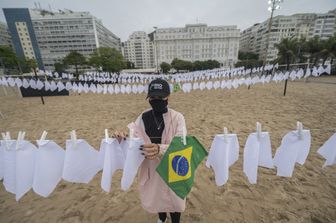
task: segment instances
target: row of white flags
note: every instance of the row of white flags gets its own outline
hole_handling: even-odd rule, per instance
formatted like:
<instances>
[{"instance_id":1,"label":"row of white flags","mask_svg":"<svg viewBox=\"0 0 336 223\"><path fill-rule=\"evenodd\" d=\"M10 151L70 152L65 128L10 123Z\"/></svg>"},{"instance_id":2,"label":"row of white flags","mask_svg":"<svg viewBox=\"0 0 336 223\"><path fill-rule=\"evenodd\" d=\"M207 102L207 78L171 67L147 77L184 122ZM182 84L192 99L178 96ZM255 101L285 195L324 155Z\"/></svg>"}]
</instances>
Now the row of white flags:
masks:
<instances>
[{"instance_id":1,"label":"row of white flags","mask_svg":"<svg viewBox=\"0 0 336 223\"><path fill-rule=\"evenodd\" d=\"M173 83L189 82L207 80L214 79L218 79L259 75L263 71L262 67L259 67L250 69L246 69L243 67L239 67L228 70L229 69L215 69L211 70L195 71L186 73L166 74L150 74L128 73L120 73L120 74L104 72L86 72L85 74L79 75L79 80L85 82L111 83L130 84L135 84L140 83L142 84L147 83L154 79L159 78L164 79ZM53 73L48 71L39 71L39 75L44 75L53 78L67 80L73 80L75 76L73 74L69 74L65 73L59 74L57 72ZM315 77L325 72L330 74L331 66L330 64L325 67L321 65L318 67L309 68L307 72L311 72ZM273 74L278 68L278 64L273 65L265 65L264 71L272 71Z\"/></svg>"},{"instance_id":2,"label":"row of white flags","mask_svg":"<svg viewBox=\"0 0 336 223\"><path fill-rule=\"evenodd\" d=\"M244 67L238 67L230 70L222 69L209 70L201 71L195 71L186 73L166 74L143 74L131 73L111 74L103 72L88 72L84 74L79 76L79 81L92 81L101 83L105 83L107 82L124 84L147 83L154 79L159 78L164 79L173 83L190 82L206 80L218 79L238 77L244 77L249 76L259 75L263 68L259 67L250 69L244 69ZM317 67L306 69L307 74L309 72L314 76L318 76L325 72L330 74L331 68L330 64L325 67L321 65ZM269 65L265 66L264 71L269 71L273 70L278 69L278 64L274 65ZM67 74L62 74L62 77L66 79ZM74 77L72 75L68 77Z\"/></svg>"},{"instance_id":3,"label":"row of white flags","mask_svg":"<svg viewBox=\"0 0 336 223\"><path fill-rule=\"evenodd\" d=\"M12 140L9 133L2 134L3 140L0 141L0 176L7 191L16 195L17 201L32 188L34 192L45 198L50 195L62 179L75 183L89 183L98 172L102 170L101 186L104 191L110 192L111 188L112 177L116 170L122 169L121 188L126 191L131 186L144 157L139 149L143 142L140 138L128 138L120 143L115 139L109 138L107 132L101 142L99 152L83 139L78 139L74 131L71 131L71 139L66 140L66 151L52 140L45 140L46 132L37 142L37 146L28 141L24 140L24 133L20 132L17 140ZM273 158L271 146L270 133L259 130L250 134L247 139L244 149L243 170L250 184L257 184L258 167L272 168L276 167L278 176L291 177L296 163L304 164L310 151L311 143L310 130L302 129L302 125L297 130L288 132L283 138ZM230 134L226 133L216 135L212 143L206 165L214 170L216 185L220 186L225 184L229 177L229 167L239 159L239 144L237 134ZM318 153L326 159L323 167L336 164L336 132L319 148Z\"/></svg>"},{"instance_id":4,"label":"row of white flags","mask_svg":"<svg viewBox=\"0 0 336 223\"><path fill-rule=\"evenodd\" d=\"M248 69L243 68L245 67L239 67L230 69L225 68L221 68L209 70L195 71L183 73L167 74L151 74L131 73L127 73L123 72L119 74L115 73L90 71L78 76L80 81L92 81L104 83L107 82L116 82L118 79L118 83L134 83L141 82L141 83L150 81L159 77L163 79L174 81L196 79L201 79L209 77L213 78L217 77L229 77L250 75L261 72L263 69L263 67L259 67ZM39 71L39 75L45 75L53 78L72 79L74 78L74 75L65 73L58 74L57 72L43 71ZM279 65L278 64L272 65L273 64L264 66L264 71L270 71L274 69L278 69Z\"/></svg>"},{"instance_id":5,"label":"row of white flags","mask_svg":"<svg viewBox=\"0 0 336 223\"><path fill-rule=\"evenodd\" d=\"M101 84L74 82L50 81L45 81L21 78L3 77L0 80L0 85L7 86L29 88L40 90L44 88L47 91L57 91L59 92L65 89L69 91L80 93L86 93L93 92L91 93L116 94L136 94L147 93L147 84ZM208 89L206 90L217 89L235 89L242 85L247 85L245 86L254 85L260 83L264 84L272 81L277 83L288 79L292 80L306 78L311 76L316 77L324 73L330 74L331 72L330 67L328 66L324 69L320 70L315 67L311 70L307 68L306 73L303 69L293 70L290 72L277 72L273 75L267 75L248 77L235 78L227 80L212 80L197 82L199 81L176 83L179 85L183 92L187 93L193 90L201 90ZM171 92L174 88L174 84L170 83Z\"/></svg>"}]
</instances>

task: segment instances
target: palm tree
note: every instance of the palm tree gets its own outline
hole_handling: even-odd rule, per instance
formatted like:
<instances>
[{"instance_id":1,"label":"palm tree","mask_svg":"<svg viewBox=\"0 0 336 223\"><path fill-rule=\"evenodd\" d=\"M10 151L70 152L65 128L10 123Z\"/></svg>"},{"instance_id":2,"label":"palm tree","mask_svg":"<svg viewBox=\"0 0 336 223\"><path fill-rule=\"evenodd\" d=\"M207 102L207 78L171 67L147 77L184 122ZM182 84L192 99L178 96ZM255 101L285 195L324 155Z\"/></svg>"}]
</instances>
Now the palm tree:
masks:
<instances>
[{"instance_id":1,"label":"palm tree","mask_svg":"<svg viewBox=\"0 0 336 223\"><path fill-rule=\"evenodd\" d=\"M299 44L297 39L293 38L283 38L280 43L276 44L275 45L275 46L278 50L278 62L281 64L287 64L287 70L289 70L289 67L290 63L295 62L297 57L297 54L299 47L298 43Z\"/></svg>"},{"instance_id":2,"label":"palm tree","mask_svg":"<svg viewBox=\"0 0 336 223\"><path fill-rule=\"evenodd\" d=\"M280 43L276 44L275 45L275 46L278 50L278 62L281 64L286 64L287 66L286 70L288 71L289 69L290 63L295 62L297 57L297 53L299 48L298 45L298 40L295 38L283 38ZM283 93L284 97L286 95L287 83L287 79L285 80L284 95Z\"/></svg>"},{"instance_id":3,"label":"palm tree","mask_svg":"<svg viewBox=\"0 0 336 223\"><path fill-rule=\"evenodd\" d=\"M309 58L313 65L317 65L316 64L320 57L322 48L322 44L320 38L317 36L315 36L307 41L304 47L306 52L309 54Z\"/></svg>"},{"instance_id":4,"label":"palm tree","mask_svg":"<svg viewBox=\"0 0 336 223\"><path fill-rule=\"evenodd\" d=\"M327 40L321 41L321 50L319 54L323 62L322 61L323 66L328 58L332 59L331 60L331 64L333 62L333 58L335 58L336 54L336 33L335 35L331 37Z\"/></svg>"}]
</instances>

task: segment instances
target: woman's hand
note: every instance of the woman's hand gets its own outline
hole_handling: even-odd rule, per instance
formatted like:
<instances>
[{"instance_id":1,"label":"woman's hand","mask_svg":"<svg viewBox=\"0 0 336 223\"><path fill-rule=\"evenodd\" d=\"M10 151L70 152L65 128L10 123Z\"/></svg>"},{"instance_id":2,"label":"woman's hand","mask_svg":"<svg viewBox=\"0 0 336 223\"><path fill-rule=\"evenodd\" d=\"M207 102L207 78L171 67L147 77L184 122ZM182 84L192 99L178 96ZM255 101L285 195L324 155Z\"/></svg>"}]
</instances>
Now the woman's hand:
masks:
<instances>
[{"instance_id":1,"label":"woman's hand","mask_svg":"<svg viewBox=\"0 0 336 223\"><path fill-rule=\"evenodd\" d=\"M140 150L144 151L143 152L142 154L148 159L155 159L158 155L160 151L160 147L159 144L154 144L150 143L152 144L145 144L140 147Z\"/></svg>"},{"instance_id":2,"label":"woman's hand","mask_svg":"<svg viewBox=\"0 0 336 223\"><path fill-rule=\"evenodd\" d=\"M128 133L121 131L115 131L112 136L112 137L117 139L119 143L119 145L124 138L125 141L127 136L128 138Z\"/></svg>"}]
</instances>

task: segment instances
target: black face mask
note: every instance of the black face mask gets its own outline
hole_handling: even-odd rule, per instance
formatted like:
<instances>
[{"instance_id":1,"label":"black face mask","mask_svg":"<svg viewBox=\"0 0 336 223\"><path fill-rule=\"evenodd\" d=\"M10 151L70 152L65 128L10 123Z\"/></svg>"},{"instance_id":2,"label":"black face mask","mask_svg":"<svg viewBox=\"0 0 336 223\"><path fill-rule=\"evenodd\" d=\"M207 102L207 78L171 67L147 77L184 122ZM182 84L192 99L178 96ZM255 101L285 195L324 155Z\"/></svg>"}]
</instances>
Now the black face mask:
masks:
<instances>
[{"instance_id":1,"label":"black face mask","mask_svg":"<svg viewBox=\"0 0 336 223\"><path fill-rule=\"evenodd\" d=\"M153 100L149 100L149 102L154 112L160 113L164 113L167 112L168 98L167 100L157 99L151 99Z\"/></svg>"}]
</instances>

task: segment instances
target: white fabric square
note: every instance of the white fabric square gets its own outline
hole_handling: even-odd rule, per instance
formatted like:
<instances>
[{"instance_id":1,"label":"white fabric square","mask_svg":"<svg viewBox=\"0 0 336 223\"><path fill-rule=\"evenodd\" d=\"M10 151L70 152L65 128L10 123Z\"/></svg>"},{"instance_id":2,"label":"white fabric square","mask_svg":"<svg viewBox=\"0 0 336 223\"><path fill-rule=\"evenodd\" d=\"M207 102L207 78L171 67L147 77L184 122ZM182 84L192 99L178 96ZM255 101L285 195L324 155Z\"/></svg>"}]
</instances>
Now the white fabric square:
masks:
<instances>
[{"instance_id":1,"label":"white fabric square","mask_svg":"<svg viewBox=\"0 0 336 223\"><path fill-rule=\"evenodd\" d=\"M98 151L91 146L83 139L79 139L73 144L73 140L66 140L66 148L64 164L62 178L67 181L77 183L89 183L92 179L97 173L100 169L98 161Z\"/></svg>"},{"instance_id":2,"label":"white fabric square","mask_svg":"<svg viewBox=\"0 0 336 223\"><path fill-rule=\"evenodd\" d=\"M336 133L335 133L321 146L317 152L323 157L327 160L325 162L323 166L323 167L327 166L334 165L336 164Z\"/></svg>"},{"instance_id":3,"label":"white fabric square","mask_svg":"<svg viewBox=\"0 0 336 223\"><path fill-rule=\"evenodd\" d=\"M238 159L239 155L239 144L238 139L236 134L227 134L227 141L222 133L221 135L216 135L212 143L209 154L207 160L206 165L208 168L212 167L214 171L215 175L215 181L217 186L221 186L225 184L229 177L229 167L235 163Z\"/></svg>"},{"instance_id":4,"label":"white fabric square","mask_svg":"<svg viewBox=\"0 0 336 223\"><path fill-rule=\"evenodd\" d=\"M296 162L303 165L309 153L310 148L311 144L311 136L309 130L302 130L302 139L299 138L298 131L292 131L286 134L283 138L280 146L277 150L274 157L274 164L277 168L277 176L291 177L294 170L295 164Z\"/></svg>"},{"instance_id":5,"label":"white fabric square","mask_svg":"<svg viewBox=\"0 0 336 223\"><path fill-rule=\"evenodd\" d=\"M245 146L244 151L244 155L243 168L244 172L248 178L248 181L252 184L256 184L257 178L258 166L269 168L273 168L272 151L271 147L270 138L268 132L261 132L259 139L257 133L251 133L248 137Z\"/></svg>"},{"instance_id":6,"label":"white fabric square","mask_svg":"<svg viewBox=\"0 0 336 223\"><path fill-rule=\"evenodd\" d=\"M34 176L33 187L34 192L44 197L48 197L56 187L60 181L62 177L62 173L64 164L65 152L62 148L53 141L49 140L37 140L38 149L36 153L36 160Z\"/></svg>"},{"instance_id":7,"label":"white fabric square","mask_svg":"<svg viewBox=\"0 0 336 223\"><path fill-rule=\"evenodd\" d=\"M133 138L131 139L126 141L126 145L125 145L127 150L126 155L127 153L126 158L124 165L124 169L121 181L121 189L125 191L129 189L132 184L137 173L137 171L143 161L145 157L141 154L143 152L138 148L145 143L144 142L143 140L139 138Z\"/></svg>"}]
</instances>

